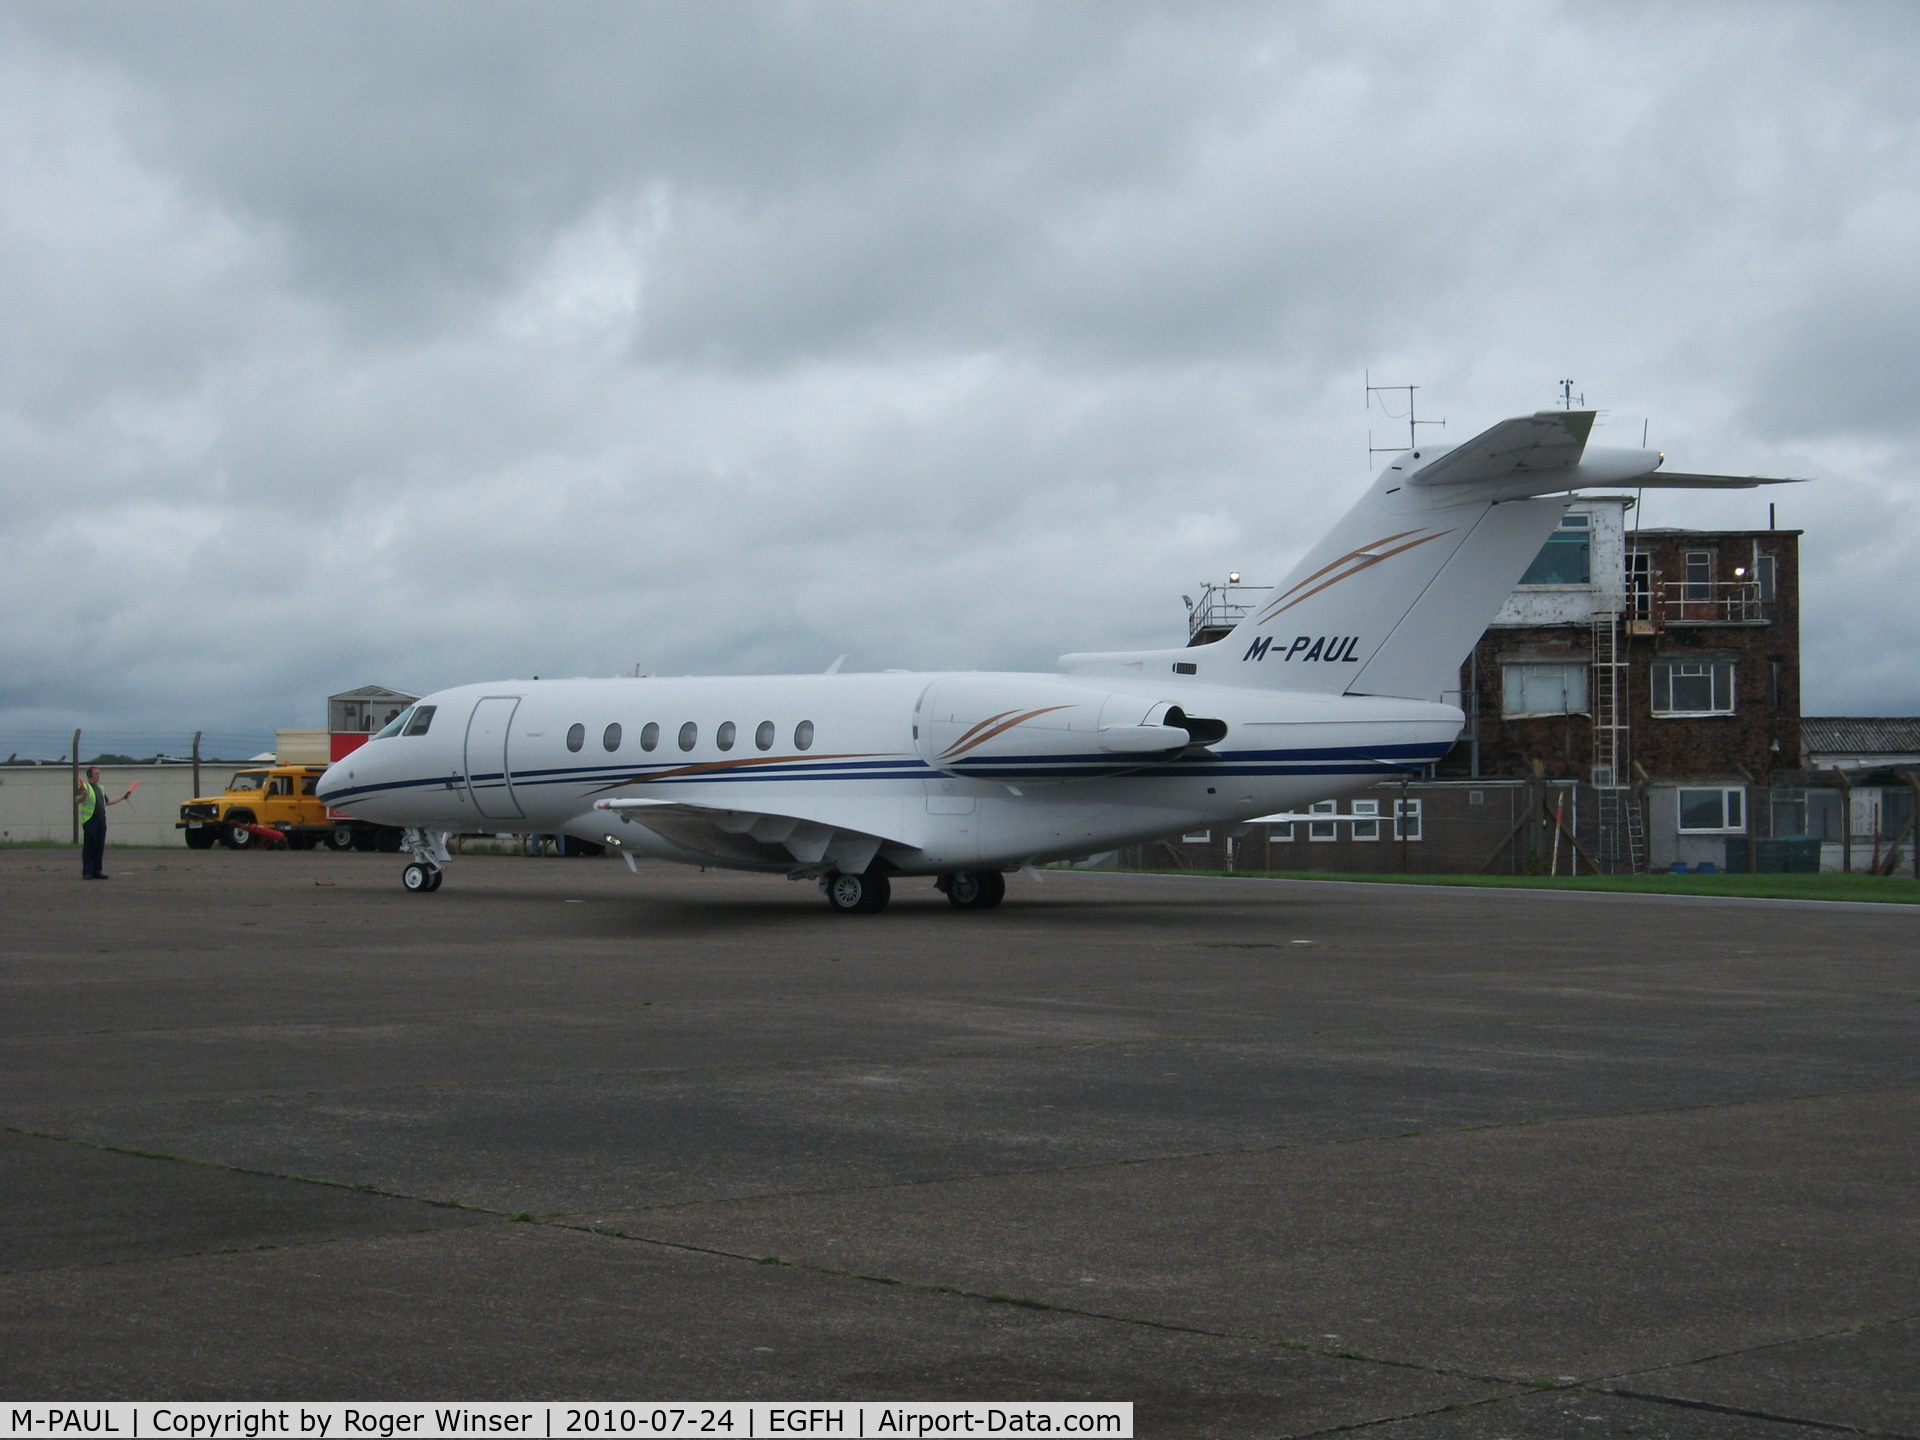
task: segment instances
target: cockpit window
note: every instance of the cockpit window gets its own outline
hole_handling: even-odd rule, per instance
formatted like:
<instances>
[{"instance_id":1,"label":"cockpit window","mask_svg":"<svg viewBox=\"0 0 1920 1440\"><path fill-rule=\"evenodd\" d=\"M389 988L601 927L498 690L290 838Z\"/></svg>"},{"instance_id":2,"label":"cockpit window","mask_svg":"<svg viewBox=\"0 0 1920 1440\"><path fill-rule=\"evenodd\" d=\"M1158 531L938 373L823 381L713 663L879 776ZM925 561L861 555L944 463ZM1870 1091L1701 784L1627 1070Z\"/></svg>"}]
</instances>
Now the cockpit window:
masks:
<instances>
[{"instance_id":1,"label":"cockpit window","mask_svg":"<svg viewBox=\"0 0 1920 1440\"><path fill-rule=\"evenodd\" d=\"M416 707L410 706L398 715L376 734L372 738L377 740L400 735L413 715Z\"/></svg>"},{"instance_id":2,"label":"cockpit window","mask_svg":"<svg viewBox=\"0 0 1920 1440\"><path fill-rule=\"evenodd\" d=\"M229 791L240 791L259 790L264 787L267 777L267 771L235 773L227 787Z\"/></svg>"},{"instance_id":3,"label":"cockpit window","mask_svg":"<svg viewBox=\"0 0 1920 1440\"><path fill-rule=\"evenodd\" d=\"M420 736L427 734L437 707L429 705L416 705L412 711L412 717L402 734L409 737Z\"/></svg>"}]
</instances>

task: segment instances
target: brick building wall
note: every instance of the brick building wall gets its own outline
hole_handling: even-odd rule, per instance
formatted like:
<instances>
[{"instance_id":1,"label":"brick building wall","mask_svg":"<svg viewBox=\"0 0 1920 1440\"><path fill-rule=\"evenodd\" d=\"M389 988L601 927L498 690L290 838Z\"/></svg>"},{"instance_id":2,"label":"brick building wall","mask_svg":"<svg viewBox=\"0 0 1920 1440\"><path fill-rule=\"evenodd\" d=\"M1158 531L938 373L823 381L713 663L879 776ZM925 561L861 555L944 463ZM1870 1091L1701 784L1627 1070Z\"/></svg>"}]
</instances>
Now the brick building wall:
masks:
<instances>
[{"instance_id":1,"label":"brick building wall","mask_svg":"<svg viewBox=\"0 0 1920 1440\"><path fill-rule=\"evenodd\" d=\"M1627 616L1621 635L1624 689L1620 711L1628 727L1626 755L1652 777L1738 776L1742 767L1756 778L1798 765L1800 749L1799 531L1628 531L1628 554L1646 557L1627 577ZM1580 713L1518 718L1503 715L1508 664L1588 665L1592 657L1591 625L1496 625L1483 635L1462 674L1463 705L1478 736L1478 772L1482 777L1525 776L1536 759L1550 778L1590 779L1594 758L1591 700ZM1655 716L1653 706L1653 666L1660 664L1732 664L1732 714ZM1438 769L1443 777L1473 774L1473 749L1465 735ZM1757 585L1755 560L1772 562L1764 599L1743 588Z\"/></svg>"}]
</instances>

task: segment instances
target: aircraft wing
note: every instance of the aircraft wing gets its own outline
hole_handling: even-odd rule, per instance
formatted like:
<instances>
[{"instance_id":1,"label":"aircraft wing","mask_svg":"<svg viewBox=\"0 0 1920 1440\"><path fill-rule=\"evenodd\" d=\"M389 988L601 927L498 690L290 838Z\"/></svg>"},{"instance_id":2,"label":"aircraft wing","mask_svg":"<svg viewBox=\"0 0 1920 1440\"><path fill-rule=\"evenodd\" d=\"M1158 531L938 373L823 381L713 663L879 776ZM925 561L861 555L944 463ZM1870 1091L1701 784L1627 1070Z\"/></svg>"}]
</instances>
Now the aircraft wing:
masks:
<instances>
[{"instance_id":1,"label":"aircraft wing","mask_svg":"<svg viewBox=\"0 0 1920 1440\"><path fill-rule=\"evenodd\" d=\"M595 802L594 809L624 823L641 825L682 848L729 863L784 870L796 878L807 878L836 869L861 874L885 843L917 848L918 841L904 833L899 801L835 801L814 814L788 814L731 808L686 801L645 798L610 798Z\"/></svg>"},{"instance_id":2,"label":"aircraft wing","mask_svg":"<svg viewBox=\"0 0 1920 1440\"><path fill-rule=\"evenodd\" d=\"M1530 416L1505 420L1411 472L1408 483L1427 486L1506 481L1575 467L1580 462L1596 415L1594 411L1543 411Z\"/></svg>"}]
</instances>

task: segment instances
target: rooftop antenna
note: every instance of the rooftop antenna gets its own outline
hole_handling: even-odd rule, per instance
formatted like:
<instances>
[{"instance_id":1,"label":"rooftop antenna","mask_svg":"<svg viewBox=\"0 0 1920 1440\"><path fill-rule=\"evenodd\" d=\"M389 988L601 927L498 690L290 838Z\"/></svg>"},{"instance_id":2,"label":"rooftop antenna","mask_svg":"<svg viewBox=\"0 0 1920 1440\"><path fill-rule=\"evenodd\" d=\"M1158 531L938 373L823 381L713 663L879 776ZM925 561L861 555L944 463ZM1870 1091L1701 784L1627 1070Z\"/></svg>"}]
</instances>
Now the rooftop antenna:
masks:
<instances>
[{"instance_id":1,"label":"rooftop antenna","mask_svg":"<svg viewBox=\"0 0 1920 1440\"><path fill-rule=\"evenodd\" d=\"M1575 396L1573 387L1576 381L1569 378L1559 382L1561 391L1561 402L1564 409L1571 410L1577 405L1583 409L1586 405L1584 393Z\"/></svg>"},{"instance_id":2,"label":"rooftop antenna","mask_svg":"<svg viewBox=\"0 0 1920 1440\"><path fill-rule=\"evenodd\" d=\"M1418 446L1417 427L1421 425L1445 427L1446 419L1424 420L1416 417L1416 399L1417 385L1376 386L1371 383L1369 371L1363 371L1366 405L1370 413L1376 395L1405 392L1406 398L1406 410L1404 416L1394 416L1385 398L1379 401L1383 414L1394 420L1405 419L1408 425L1408 442L1404 445L1375 446L1370 426L1368 432L1368 470L1372 470L1374 457L1379 454L1390 454L1416 450Z\"/></svg>"}]
</instances>

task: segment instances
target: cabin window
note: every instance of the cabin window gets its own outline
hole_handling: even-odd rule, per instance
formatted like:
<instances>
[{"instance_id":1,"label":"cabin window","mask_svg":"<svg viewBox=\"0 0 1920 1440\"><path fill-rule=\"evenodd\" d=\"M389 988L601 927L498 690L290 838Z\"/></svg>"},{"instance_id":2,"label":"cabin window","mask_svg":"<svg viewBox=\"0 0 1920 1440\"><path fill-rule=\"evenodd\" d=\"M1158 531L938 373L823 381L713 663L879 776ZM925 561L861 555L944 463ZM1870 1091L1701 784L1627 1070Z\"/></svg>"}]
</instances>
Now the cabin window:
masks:
<instances>
[{"instance_id":1,"label":"cabin window","mask_svg":"<svg viewBox=\"0 0 1920 1440\"><path fill-rule=\"evenodd\" d=\"M758 750L765 751L770 750L776 738L776 727L772 721L768 720L760 723L756 729L755 736L755 743Z\"/></svg>"},{"instance_id":2,"label":"cabin window","mask_svg":"<svg viewBox=\"0 0 1920 1440\"><path fill-rule=\"evenodd\" d=\"M266 771L259 772L242 772L234 775L227 786L228 792L236 792L262 789L267 781Z\"/></svg>"},{"instance_id":3,"label":"cabin window","mask_svg":"<svg viewBox=\"0 0 1920 1440\"><path fill-rule=\"evenodd\" d=\"M617 722L608 724L603 733L603 748L609 753L617 751L621 745L623 733L621 725Z\"/></svg>"},{"instance_id":4,"label":"cabin window","mask_svg":"<svg viewBox=\"0 0 1920 1440\"><path fill-rule=\"evenodd\" d=\"M1678 790L1679 832L1683 834L1720 833L1736 833L1744 830L1745 792L1740 787L1684 788Z\"/></svg>"},{"instance_id":5,"label":"cabin window","mask_svg":"<svg viewBox=\"0 0 1920 1440\"><path fill-rule=\"evenodd\" d=\"M438 707L427 705L414 706L411 718L404 728L403 735L409 737L422 736L428 733L432 721Z\"/></svg>"},{"instance_id":6,"label":"cabin window","mask_svg":"<svg viewBox=\"0 0 1920 1440\"><path fill-rule=\"evenodd\" d=\"M814 722L805 719L796 726L794 734L794 742L797 749L804 751L809 750L814 742L815 734Z\"/></svg>"},{"instance_id":7,"label":"cabin window","mask_svg":"<svg viewBox=\"0 0 1920 1440\"><path fill-rule=\"evenodd\" d=\"M1511 663L1503 666L1503 716L1507 718L1566 715L1586 712L1588 708L1587 667L1583 664L1541 663Z\"/></svg>"},{"instance_id":8,"label":"cabin window","mask_svg":"<svg viewBox=\"0 0 1920 1440\"><path fill-rule=\"evenodd\" d=\"M575 723L569 729L566 736L566 748L571 752L578 752L583 748L585 739L585 728L583 723Z\"/></svg>"},{"instance_id":9,"label":"cabin window","mask_svg":"<svg viewBox=\"0 0 1920 1440\"><path fill-rule=\"evenodd\" d=\"M318 776L309 775L303 779L301 787L301 794L307 796L314 796L317 791Z\"/></svg>"},{"instance_id":10,"label":"cabin window","mask_svg":"<svg viewBox=\"0 0 1920 1440\"><path fill-rule=\"evenodd\" d=\"M1734 664L1729 661L1676 662L1655 662L1651 667L1651 709L1656 717L1734 714Z\"/></svg>"},{"instance_id":11,"label":"cabin window","mask_svg":"<svg viewBox=\"0 0 1920 1440\"><path fill-rule=\"evenodd\" d=\"M641 746L644 751L650 752L656 749L660 738L660 726L655 722L648 722L643 728L641 735Z\"/></svg>"},{"instance_id":12,"label":"cabin window","mask_svg":"<svg viewBox=\"0 0 1920 1440\"><path fill-rule=\"evenodd\" d=\"M292 792L291 776L273 776L270 782L266 793L273 796L291 796Z\"/></svg>"},{"instance_id":13,"label":"cabin window","mask_svg":"<svg viewBox=\"0 0 1920 1440\"><path fill-rule=\"evenodd\" d=\"M1519 585L1560 586L1591 584L1591 516L1587 514L1570 514L1562 517L1557 528L1520 579Z\"/></svg>"},{"instance_id":14,"label":"cabin window","mask_svg":"<svg viewBox=\"0 0 1920 1440\"><path fill-rule=\"evenodd\" d=\"M729 751L733 748L736 737L736 727L733 721L722 722L716 732L716 745L723 752Z\"/></svg>"},{"instance_id":15,"label":"cabin window","mask_svg":"<svg viewBox=\"0 0 1920 1440\"><path fill-rule=\"evenodd\" d=\"M698 734L697 723L689 721L681 726L678 735L678 746L684 752L692 750L697 742Z\"/></svg>"}]
</instances>

